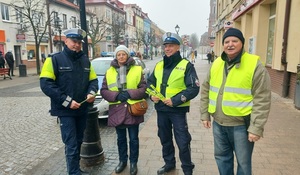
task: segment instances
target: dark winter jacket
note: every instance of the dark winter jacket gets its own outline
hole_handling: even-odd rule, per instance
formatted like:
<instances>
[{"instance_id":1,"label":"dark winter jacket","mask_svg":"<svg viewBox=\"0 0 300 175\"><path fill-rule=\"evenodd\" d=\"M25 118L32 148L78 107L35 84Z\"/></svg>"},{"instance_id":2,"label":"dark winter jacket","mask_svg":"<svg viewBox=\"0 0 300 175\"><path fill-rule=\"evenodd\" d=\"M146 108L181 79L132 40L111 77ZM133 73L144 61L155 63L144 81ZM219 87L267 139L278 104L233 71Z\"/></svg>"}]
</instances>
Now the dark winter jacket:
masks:
<instances>
[{"instance_id":1,"label":"dark winter jacket","mask_svg":"<svg viewBox=\"0 0 300 175\"><path fill-rule=\"evenodd\" d=\"M4 57L3 56L1 52L0 55L0 65L4 65L5 63Z\"/></svg>"},{"instance_id":2,"label":"dark winter jacket","mask_svg":"<svg viewBox=\"0 0 300 175\"><path fill-rule=\"evenodd\" d=\"M13 65L14 64L14 60L13 55L11 52L7 52L5 55L5 59L8 65Z\"/></svg>"},{"instance_id":3,"label":"dark winter jacket","mask_svg":"<svg viewBox=\"0 0 300 175\"><path fill-rule=\"evenodd\" d=\"M75 110L70 108L72 99L76 101L76 102L80 102L84 101L87 95L96 93L98 90L98 81L95 73L91 67L90 61L87 57L82 51L77 53L65 47L63 51L56 54L51 57L53 58L47 58L43 67L40 77L40 86L42 90L45 94L51 98L51 109L50 111L52 116L78 116L82 115L87 114L88 110L88 103L83 103L80 108Z\"/></svg>"}]
</instances>

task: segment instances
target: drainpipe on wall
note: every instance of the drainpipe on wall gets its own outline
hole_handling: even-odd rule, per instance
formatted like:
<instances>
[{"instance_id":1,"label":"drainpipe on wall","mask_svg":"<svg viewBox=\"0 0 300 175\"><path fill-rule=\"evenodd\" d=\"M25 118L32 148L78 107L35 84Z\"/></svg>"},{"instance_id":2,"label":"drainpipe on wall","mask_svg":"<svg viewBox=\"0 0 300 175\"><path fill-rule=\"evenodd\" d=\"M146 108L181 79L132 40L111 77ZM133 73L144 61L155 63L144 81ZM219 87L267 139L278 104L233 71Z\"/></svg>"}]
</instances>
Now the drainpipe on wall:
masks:
<instances>
[{"instance_id":1,"label":"drainpipe on wall","mask_svg":"<svg viewBox=\"0 0 300 175\"><path fill-rule=\"evenodd\" d=\"M287 97L289 92L290 81L291 73L289 72L287 72L287 62L286 55L288 39L289 22L290 14L291 0L286 0L286 6L284 24L283 38L282 49L281 62L284 67L284 72L282 93L282 97Z\"/></svg>"}]
</instances>

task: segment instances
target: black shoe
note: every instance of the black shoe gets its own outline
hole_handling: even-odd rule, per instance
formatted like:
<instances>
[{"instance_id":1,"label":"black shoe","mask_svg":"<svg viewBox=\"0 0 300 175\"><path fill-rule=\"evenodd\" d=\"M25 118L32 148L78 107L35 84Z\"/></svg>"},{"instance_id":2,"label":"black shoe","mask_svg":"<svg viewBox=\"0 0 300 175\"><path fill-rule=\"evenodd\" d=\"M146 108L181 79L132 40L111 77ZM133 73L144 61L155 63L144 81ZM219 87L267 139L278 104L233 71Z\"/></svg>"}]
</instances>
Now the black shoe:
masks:
<instances>
[{"instance_id":1,"label":"black shoe","mask_svg":"<svg viewBox=\"0 0 300 175\"><path fill-rule=\"evenodd\" d=\"M115 168L115 173L120 173L124 170L127 165L127 162L119 162L118 166Z\"/></svg>"},{"instance_id":2,"label":"black shoe","mask_svg":"<svg viewBox=\"0 0 300 175\"><path fill-rule=\"evenodd\" d=\"M136 163L132 163L130 166L130 175L136 175L138 170L137 168L137 164Z\"/></svg>"},{"instance_id":3,"label":"black shoe","mask_svg":"<svg viewBox=\"0 0 300 175\"><path fill-rule=\"evenodd\" d=\"M163 174L168 172L176 168L175 166L165 166L167 165L164 166L159 169L158 168L157 174L159 175L163 175Z\"/></svg>"}]
</instances>

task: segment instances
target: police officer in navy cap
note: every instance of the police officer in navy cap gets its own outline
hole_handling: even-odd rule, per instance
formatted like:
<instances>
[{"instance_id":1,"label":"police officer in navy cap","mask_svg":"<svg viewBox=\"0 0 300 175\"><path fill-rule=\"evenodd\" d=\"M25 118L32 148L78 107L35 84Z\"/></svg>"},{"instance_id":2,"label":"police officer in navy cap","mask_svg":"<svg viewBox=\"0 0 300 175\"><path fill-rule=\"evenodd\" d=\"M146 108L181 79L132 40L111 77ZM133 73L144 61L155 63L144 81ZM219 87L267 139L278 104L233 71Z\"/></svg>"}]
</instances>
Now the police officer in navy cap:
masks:
<instances>
[{"instance_id":1,"label":"police officer in navy cap","mask_svg":"<svg viewBox=\"0 0 300 175\"><path fill-rule=\"evenodd\" d=\"M152 84L157 91L161 93L165 98L160 97L157 95L150 95L150 99L155 103L155 107L157 114L158 135L162 145L162 155L165 163L162 167L158 169L157 174L163 174L172 170L175 169L176 163L175 154L175 150L173 142L173 132L179 151L179 156L181 163L181 167L183 171L184 175L192 175L195 164L192 163L191 156L190 143L192 138L188 130L187 117L186 113L189 112L190 106L190 100L197 96L199 92L199 82L196 71L193 64L192 64L187 60L181 57L180 52L180 45L182 42L181 37L174 33L167 32L167 33L163 35L163 42L165 55L162 60L157 63L153 72L148 79L147 86L150 89Z\"/></svg>"},{"instance_id":2,"label":"police officer in navy cap","mask_svg":"<svg viewBox=\"0 0 300 175\"><path fill-rule=\"evenodd\" d=\"M87 37L86 36L86 32L83 30L78 28L75 28L71 29L64 31L64 35L65 34L67 38L71 38L72 40L79 41L83 42L83 38Z\"/></svg>"},{"instance_id":3,"label":"police officer in navy cap","mask_svg":"<svg viewBox=\"0 0 300 175\"><path fill-rule=\"evenodd\" d=\"M40 86L42 90L51 100L51 108L50 112L52 116L56 116L59 117L62 141L65 145L65 153L67 165L67 170L69 175L79 175L81 174L79 162L80 160L80 148L82 143L84 131L86 127L86 121L88 114L88 106L92 105L95 98L95 95L98 90L98 83L97 76L88 58L81 49L82 47L82 39L87 36L84 30L75 28L64 31L66 37L64 49L63 51L55 54L53 56L46 59L40 75Z\"/></svg>"}]
</instances>

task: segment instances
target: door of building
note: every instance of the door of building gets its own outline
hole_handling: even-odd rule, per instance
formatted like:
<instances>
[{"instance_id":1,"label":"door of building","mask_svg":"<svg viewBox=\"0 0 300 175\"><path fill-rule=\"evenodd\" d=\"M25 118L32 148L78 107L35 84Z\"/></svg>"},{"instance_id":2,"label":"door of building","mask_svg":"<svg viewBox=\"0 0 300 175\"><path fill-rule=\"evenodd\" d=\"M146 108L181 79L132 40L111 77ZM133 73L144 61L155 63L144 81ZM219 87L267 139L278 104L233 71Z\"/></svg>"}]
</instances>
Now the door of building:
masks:
<instances>
[{"instance_id":1,"label":"door of building","mask_svg":"<svg viewBox=\"0 0 300 175\"><path fill-rule=\"evenodd\" d=\"M19 46L14 46L14 50L15 56L14 54L15 62L15 66L18 67L19 67L20 64L22 64L21 55L21 47Z\"/></svg>"}]
</instances>

